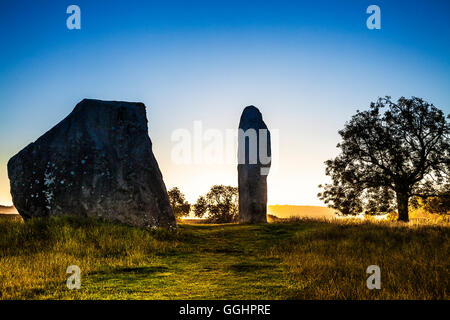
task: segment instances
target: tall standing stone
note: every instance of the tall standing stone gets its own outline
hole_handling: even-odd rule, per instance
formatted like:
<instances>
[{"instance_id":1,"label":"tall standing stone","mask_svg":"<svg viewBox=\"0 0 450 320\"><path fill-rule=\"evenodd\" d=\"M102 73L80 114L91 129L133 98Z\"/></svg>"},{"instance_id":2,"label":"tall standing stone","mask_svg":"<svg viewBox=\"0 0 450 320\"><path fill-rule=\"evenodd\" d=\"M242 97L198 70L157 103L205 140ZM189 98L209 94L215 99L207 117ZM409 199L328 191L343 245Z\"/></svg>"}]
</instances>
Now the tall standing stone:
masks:
<instances>
[{"instance_id":1,"label":"tall standing stone","mask_svg":"<svg viewBox=\"0 0 450 320\"><path fill-rule=\"evenodd\" d=\"M9 160L8 171L14 205L23 218L69 215L88 217L100 217L108 220L141 227L175 227L176 223L159 167L152 151L152 143L148 135L146 108L143 103L107 101L85 99L79 103L67 117L49 131Z\"/></svg>"},{"instance_id":2,"label":"tall standing stone","mask_svg":"<svg viewBox=\"0 0 450 320\"><path fill-rule=\"evenodd\" d=\"M241 116L239 125L238 146L238 178L239 200L239 223L254 223L267 222L267 177L271 163L271 148L270 133L262 118L261 112L255 106L248 106L244 110Z\"/></svg>"}]
</instances>

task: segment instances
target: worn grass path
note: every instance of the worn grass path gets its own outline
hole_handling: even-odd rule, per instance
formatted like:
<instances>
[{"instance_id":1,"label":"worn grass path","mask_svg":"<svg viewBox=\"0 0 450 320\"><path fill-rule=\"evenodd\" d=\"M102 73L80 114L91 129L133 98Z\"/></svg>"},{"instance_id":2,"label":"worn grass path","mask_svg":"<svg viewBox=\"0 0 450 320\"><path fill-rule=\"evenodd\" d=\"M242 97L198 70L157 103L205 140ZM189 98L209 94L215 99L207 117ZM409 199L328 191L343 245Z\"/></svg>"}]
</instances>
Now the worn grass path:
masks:
<instances>
[{"instance_id":1,"label":"worn grass path","mask_svg":"<svg viewBox=\"0 0 450 320\"><path fill-rule=\"evenodd\" d=\"M271 257L268 251L271 247L292 237L297 233L309 228L305 227L280 225L241 226L237 225L180 225L180 231L187 236L184 244L179 248L158 253L151 264L137 267L117 267L90 274L83 282L85 289L81 296L92 298L114 298L161 299L278 299L283 297L289 281L287 271L280 258Z\"/></svg>"}]
</instances>

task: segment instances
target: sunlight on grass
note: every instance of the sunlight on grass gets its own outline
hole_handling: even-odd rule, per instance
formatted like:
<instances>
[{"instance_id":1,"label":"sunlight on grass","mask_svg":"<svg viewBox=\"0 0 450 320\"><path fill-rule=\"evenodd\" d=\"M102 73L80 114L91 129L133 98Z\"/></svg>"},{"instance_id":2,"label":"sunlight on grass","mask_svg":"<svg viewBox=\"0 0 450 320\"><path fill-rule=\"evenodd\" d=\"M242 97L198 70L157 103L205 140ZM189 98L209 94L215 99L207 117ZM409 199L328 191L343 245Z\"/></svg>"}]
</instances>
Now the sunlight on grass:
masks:
<instances>
[{"instance_id":1,"label":"sunlight on grass","mask_svg":"<svg viewBox=\"0 0 450 320\"><path fill-rule=\"evenodd\" d=\"M386 222L355 221L351 220L328 221L293 219L268 224L254 225L225 224L221 225L181 224L177 230L170 231L141 229L88 219L66 217L46 219L34 219L25 223L18 221L0 221L0 298L5 299L448 299L449 279L449 225L423 225L419 226ZM382 290L368 290L365 283L367 278L366 267L372 264L380 265L382 274ZM68 290L66 268L70 265L77 265L81 268L82 286L80 290Z\"/></svg>"}]
</instances>

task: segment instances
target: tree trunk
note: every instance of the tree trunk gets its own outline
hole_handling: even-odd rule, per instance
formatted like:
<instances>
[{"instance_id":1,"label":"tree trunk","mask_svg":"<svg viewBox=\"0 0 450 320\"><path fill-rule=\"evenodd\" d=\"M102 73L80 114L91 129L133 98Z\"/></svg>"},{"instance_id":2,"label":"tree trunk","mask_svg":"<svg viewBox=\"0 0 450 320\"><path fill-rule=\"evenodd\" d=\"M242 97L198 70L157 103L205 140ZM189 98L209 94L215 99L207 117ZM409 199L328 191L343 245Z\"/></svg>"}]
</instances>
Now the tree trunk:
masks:
<instances>
[{"instance_id":1,"label":"tree trunk","mask_svg":"<svg viewBox=\"0 0 450 320\"><path fill-rule=\"evenodd\" d=\"M397 222L398 221L408 222L409 220L408 207L409 197L407 193L405 192L397 192L397 198L398 218Z\"/></svg>"}]
</instances>

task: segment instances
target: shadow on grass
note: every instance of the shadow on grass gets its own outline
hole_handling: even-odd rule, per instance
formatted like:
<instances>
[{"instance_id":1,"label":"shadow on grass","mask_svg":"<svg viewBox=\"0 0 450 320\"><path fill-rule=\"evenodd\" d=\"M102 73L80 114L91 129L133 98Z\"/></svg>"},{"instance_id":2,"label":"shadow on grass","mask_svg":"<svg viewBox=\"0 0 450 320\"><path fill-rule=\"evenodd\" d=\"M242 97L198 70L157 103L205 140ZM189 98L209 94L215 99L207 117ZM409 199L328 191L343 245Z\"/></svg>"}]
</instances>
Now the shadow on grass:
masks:
<instances>
[{"instance_id":1,"label":"shadow on grass","mask_svg":"<svg viewBox=\"0 0 450 320\"><path fill-rule=\"evenodd\" d=\"M229 269L233 271L238 273L242 273L253 272L261 270L271 269L277 267L274 265L265 264L257 263L253 263L243 262L241 263L233 264L229 266Z\"/></svg>"},{"instance_id":2,"label":"shadow on grass","mask_svg":"<svg viewBox=\"0 0 450 320\"><path fill-rule=\"evenodd\" d=\"M129 274L151 275L153 274L167 272L168 268L164 266L143 266L139 267L120 267L109 269L100 270L92 272L90 272L90 275L115 275L122 274L120 275Z\"/></svg>"}]
</instances>

